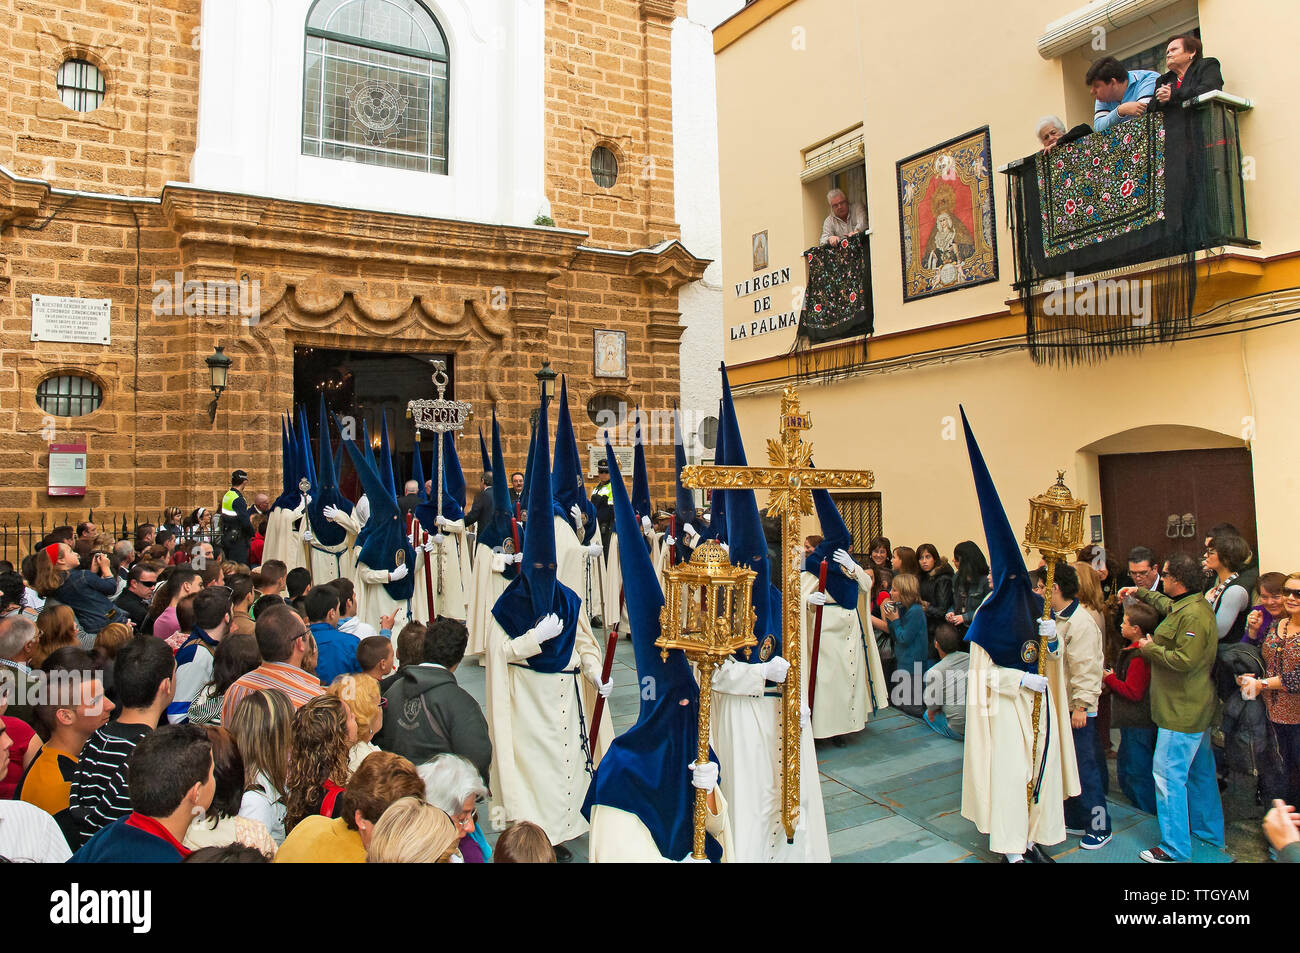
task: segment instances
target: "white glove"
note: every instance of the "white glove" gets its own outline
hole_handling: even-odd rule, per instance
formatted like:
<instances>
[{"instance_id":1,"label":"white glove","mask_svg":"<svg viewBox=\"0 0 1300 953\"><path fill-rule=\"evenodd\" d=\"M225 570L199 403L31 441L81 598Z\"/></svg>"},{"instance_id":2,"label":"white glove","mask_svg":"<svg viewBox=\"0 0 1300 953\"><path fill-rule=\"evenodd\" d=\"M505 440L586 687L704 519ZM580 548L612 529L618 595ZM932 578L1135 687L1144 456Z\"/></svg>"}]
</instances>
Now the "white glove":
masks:
<instances>
[{"instance_id":1,"label":"white glove","mask_svg":"<svg viewBox=\"0 0 1300 953\"><path fill-rule=\"evenodd\" d=\"M663 540L665 545L672 546L676 545L677 541L675 538L669 535L666 535Z\"/></svg>"},{"instance_id":2,"label":"white glove","mask_svg":"<svg viewBox=\"0 0 1300 953\"><path fill-rule=\"evenodd\" d=\"M861 568L852 558L848 552L842 549L837 549L832 556L833 561L851 576L856 577L861 570Z\"/></svg>"},{"instance_id":3,"label":"white glove","mask_svg":"<svg viewBox=\"0 0 1300 953\"><path fill-rule=\"evenodd\" d=\"M725 542L721 542L720 545L723 550L729 555L729 544Z\"/></svg>"},{"instance_id":4,"label":"white glove","mask_svg":"<svg viewBox=\"0 0 1300 953\"><path fill-rule=\"evenodd\" d=\"M535 637L536 641L540 644L559 636L564 631L564 623L556 614L552 613L542 618L536 626L528 633Z\"/></svg>"},{"instance_id":5,"label":"white glove","mask_svg":"<svg viewBox=\"0 0 1300 953\"><path fill-rule=\"evenodd\" d=\"M1057 632L1057 622L1053 619L1041 619L1038 623L1038 633L1040 637L1045 638L1051 641L1055 640Z\"/></svg>"},{"instance_id":6,"label":"white glove","mask_svg":"<svg viewBox=\"0 0 1300 953\"><path fill-rule=\"evenodd\" d=\"M326 519L333 521L342 514L342 511L338 508L332 505L326 505L323 509L323 514Z\"/></svg>"},{"instance_id":7,"label":"white glove","mask_svg":"<svg viewBox=\"0 0 1300 953\"><path fill-rule=\"evenodd\" d=\"M823 606L827 604L827 597L824 592L816 591L812 591L805 597L805 601L810 605L817 606Z\"/></svg>"},{"instance_id":8,"label":"white glove","mask_svg":"<svg viewBox=\"0 0 1300 953\"><path fill-rule=\"evenodd\" d=\"M643 516L641 519L641 528L644 534L648 534L652 532L652 522L648 516Z\"/></svg>"},{"instance_id":9,"label":"white glove","mask_svg":"<svg viewBox=\"0 0 1300 953\"><path fill-rule=\"evenodd\" d=\"M523 559L523 553L519 552L514 554L511 561L516 564L521 564Z\"/></svg>"},{"instance_id":10,"label":"white glove","mask_svg":"<svg viewBox=\"0 0 1300 953\"><path fill-rule=\"evenodd\" d=\"M440 533L437 533L429 539L428 543L425 544L425 548L427 552L431 552L445 541L446 536Z\"/></svg>"},{"instance_id":11,"label":"white glove","mask_svg":"<svg viewBox=\"0 0 1300 953\"><path fill-rule=\"evenodd\" d=\"M692 776L692 784L696 789L711 792L717 786L720 768L717 763L710 761L701 764L693 762L688 766Z\"/></svg>"},{"instance_id":12,"label":"white glove","mask_svg":"<svg viewBox=\"0 0 1300 953\"><path fill-rule=\"evenodd\" d=\"M692 853L685 856L679 863L711 863L707 858L703 859L695 858Z\"/></svg>"},{"instance_id":13,"label":"white glove","mask_svg":"<svg viewBox=\"0 0 1300 953\"><path fill-rule=\"evenodd\" d=\"M302 498L303 500L304 506L310 506L312 498L309 494L304 494Z\"/></svg>"},{"instance_id":14,"label":"white glove","mask_svg":"<svg viewBox=\"0 0 1300 953\"><path fill-rule=\"evenodd\" d=\"M612 692L614 683L611 676L611 678L598 686L598 692L601 697L608 698Z\"/></svg>"},{"instance_id":15,"label":"white glove","mask_svg":"<svg viewBox=\"0 0 1300 953\"><path fill-rule=\"evenodd\" d=\"M1042 693L1046 691L1048 687L1048 678L1044 675L1039 675L1031 673L1027 673L1022 676L1021 686L1035 693Z\"/></svg>"},{"instance_id":16,"label":"white glove","mask_svg":"<svg viewBox=\"0 0 1300 953\"><path fill-rule=\"evenodd\" d=\"M603 554L603 545L599 542L593 542L586 547L586 551L589 556L594 557L599 556Z\"/></svg>"},{"instance_id":17,"label":"white glove","mask_svg":"<svg viewBox=\"0 0 1300 953\"><path fill-rule=\"evenodd\" d=\"M436 526L441 529L451 525L451 521L447 519L444 516L440 515L436 519Z\"/></svg>"},{"instance_id":18,"label":"white glove","mask_svg":"<svg viewBox=\"0 0 1300 953\"><path fill-rule=\"evenodd\" d=\"M786 679L790 666L789 662L778 654L766 662L759 663L760 671L766 681L771 681L777 683L783 683Z\"/></svg>"},{"instance_id":19,"label":"white glove","mask_svg":"<svg viewBox=\"0 0 1300 953\"><path fill-rule=\"evenodd\" d=\"M408 567L404 564L398 566L395 570L389 572L389 582L395 582L404 579L409 573Z\"/></svg>"},{"instance_id":20,"label":"white glove","mask_svg":"<svg viewBox=\"0 0 1300 953\"><path fill-rule=\"evenodd\" d=\"M801 728L811 728L811 710L805 701L801 701Z\"/></svg>"},{"instance_id":21,"label":"white glove","mask_svg":"<svg viewBox=\"0 0 1300 953\"><path fill-rule=\"evenodd\" d=\"M582 509L578 504L574 504L571 508L570 515L579 530L582 528L584 521L584 514Z\"/></svg>"},{"instance_id":22,"label":"white glove","mask_svg":"<svg viewBox=\"0 0 1300 953\"><path fill-rule=\"evenodd\" d=\"M312 542L313 538L309 528L302 533L302 539L304 543L308 543Z\"/></svg>"},{"instance_id":23,"label":"white glove","mask_svg":"<svg viewBox=\"0 0 1300 953\"><path fill-rule=\"evenodd\" d=\"M695 537L699 535L691 523L688 522L683 524L682 531L684 537Z\"/></svg>"}]
</instances>

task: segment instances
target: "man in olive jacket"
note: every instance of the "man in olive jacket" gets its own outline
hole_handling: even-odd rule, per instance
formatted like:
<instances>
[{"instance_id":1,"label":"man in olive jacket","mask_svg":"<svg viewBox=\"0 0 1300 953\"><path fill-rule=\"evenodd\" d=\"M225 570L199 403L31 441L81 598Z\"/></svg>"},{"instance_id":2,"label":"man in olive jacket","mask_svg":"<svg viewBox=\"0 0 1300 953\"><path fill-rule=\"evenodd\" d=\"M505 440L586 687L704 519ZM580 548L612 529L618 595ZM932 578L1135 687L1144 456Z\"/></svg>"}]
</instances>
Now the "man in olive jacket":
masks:
<instances>
[{"instance_id":1,"label":"man in olive jacket","mask_svg":"<svg viewBox=\"0 0 1300 953\"><path fill-rule=\"evenodd\" d=\"M467 643L467 629L463 622L440 617L424 634L423 663L402 667L397 679L385 693L387 708L382 727L373 740L380 749L404 756L419 766L439 753L460 754L476 766L484 783L488 784L492 750L487 722L479 705L469 693L459 686L453 673L463 658Z\"/></svg>"},{"instance_id":2,"label":"man in olive jacket","mask_svg":"<svg viewBox=\"0 0 1300 953\"><path fill-rule=\"evenodd\" d=\"M1191 859L1192 835L1219 848L1224 847L1224 824L1209 731L1216 707L1216 697L1210 672L1216 657L1217 629L1213 611L1200 592L1201 574L1199 562L1187 554L1177 554L1166 560L1161 576L1165 594L1130 587L1120 591L1121 599L1131 595L1162 613L1165 617L1152 635L1139 642L1141 656L1151 665L1151 712L1158 729L1154 769L1161 843L1140 853L1141 860L1154 863L1185 862Z\"/></svg>"}]
</instances>

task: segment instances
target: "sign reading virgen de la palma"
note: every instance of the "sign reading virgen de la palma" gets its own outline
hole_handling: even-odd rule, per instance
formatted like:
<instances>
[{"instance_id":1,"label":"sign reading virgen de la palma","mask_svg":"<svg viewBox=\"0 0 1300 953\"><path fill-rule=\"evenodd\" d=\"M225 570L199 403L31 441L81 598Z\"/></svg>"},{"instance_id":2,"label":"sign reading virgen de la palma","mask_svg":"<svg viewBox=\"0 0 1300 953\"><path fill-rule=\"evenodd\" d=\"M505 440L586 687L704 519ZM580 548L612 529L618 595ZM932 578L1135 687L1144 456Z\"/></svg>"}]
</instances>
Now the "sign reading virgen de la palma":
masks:
<instances>
[{"instance_id":1,"label":"sign reading virgen de la palma","mask_svg":"<svg viewBox=\"0 0 1300 953\"><path fill-rule=\"evenodd\" d=\"M763 317L730 328L730 340L735 341L787 328L795 328L798 324L798 308L779 314L767 314L773 309L773 295L764 294L754 299L752 312ZM787 266L769 271L734 285L737 298L742 298L791 282L791 268Z\"/></svg>"}]
</instances>

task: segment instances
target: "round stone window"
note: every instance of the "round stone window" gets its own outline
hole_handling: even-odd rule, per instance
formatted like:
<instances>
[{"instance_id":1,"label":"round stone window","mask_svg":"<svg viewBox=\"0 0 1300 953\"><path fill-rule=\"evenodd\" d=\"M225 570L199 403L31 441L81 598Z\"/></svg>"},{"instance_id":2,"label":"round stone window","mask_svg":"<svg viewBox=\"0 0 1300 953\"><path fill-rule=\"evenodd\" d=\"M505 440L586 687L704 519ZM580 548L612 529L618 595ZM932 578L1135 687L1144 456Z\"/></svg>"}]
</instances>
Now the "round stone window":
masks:
<instances>
[{"instance_id":1,"label":"round stone window","mask_svg":"<svg viewBox=\"0 0 1300 953\"><path fill-rule=\"evenodd\" d=\"M98 108L105 98L106 88L104 76L97 66L84 59L69 59L59 67L56 78L56 84L59 96L64 105L73 110L80 112L91 112Z\"/></svg>"}]
</instances>

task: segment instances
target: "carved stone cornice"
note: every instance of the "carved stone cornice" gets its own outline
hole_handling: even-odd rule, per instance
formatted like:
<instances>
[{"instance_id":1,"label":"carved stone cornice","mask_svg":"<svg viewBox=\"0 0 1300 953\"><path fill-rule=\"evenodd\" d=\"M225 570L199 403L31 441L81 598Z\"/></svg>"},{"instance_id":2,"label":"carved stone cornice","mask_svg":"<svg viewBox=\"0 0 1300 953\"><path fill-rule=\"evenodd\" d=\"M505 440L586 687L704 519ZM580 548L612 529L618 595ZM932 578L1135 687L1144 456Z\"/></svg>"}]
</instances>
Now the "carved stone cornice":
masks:
<instances>
[{"instance_id":1,"label":"carved stone cornice","mask_svg":"<svg viewBox=\"0 0 1300 953\"><path fill-rule=\"evenodd\" d=\"M676 17L676 5L675 0L640 0L640 14L642 19L648 21L657 21L670 24Z\"/></svg>"},{"instance_id":2,"label":"carved stone cornice","mask_svg":"<svg viewBox=\"0 0 1300 953\"><path fill-rule=\"evenodd\" d=\"M179 236L182 245L208 245L278 252L290 246L297 253L338 260L388 261L419 271L482 273L497 272L528 276L527 283L548 281L562 274L586 234L570 230L531 228L431 218L205 190L169 185L162 194L164 216Z\"/></svg>"},{"instance_id":3,"label":"carved stone cornice","mask_svg":"<svg viewBox=\"0 0 1300 953\"><path fill-rule=\"evenodd\" d=\"M602 250L585 246L579 248L572 265L583 270L641 278L651 293L667 295L673 293L683 285L701 278L712 261L693 256L678 239L650 248L627 252Z\"/></svg>"},{"instance_id":4,"label":"carved stone cornice","mask_svg":"<svg viewBox=\"0 0 1300 953\"><path fill-rule=\"evenodd\" d=\"M0 227L16 219L36 217L50 194L50 188L47 182L19 178L7 169L0 165Z\"/></svg>"}]
</instances>

